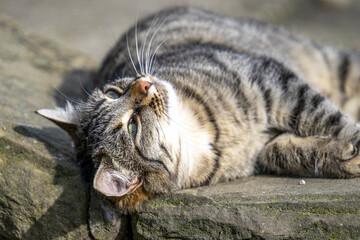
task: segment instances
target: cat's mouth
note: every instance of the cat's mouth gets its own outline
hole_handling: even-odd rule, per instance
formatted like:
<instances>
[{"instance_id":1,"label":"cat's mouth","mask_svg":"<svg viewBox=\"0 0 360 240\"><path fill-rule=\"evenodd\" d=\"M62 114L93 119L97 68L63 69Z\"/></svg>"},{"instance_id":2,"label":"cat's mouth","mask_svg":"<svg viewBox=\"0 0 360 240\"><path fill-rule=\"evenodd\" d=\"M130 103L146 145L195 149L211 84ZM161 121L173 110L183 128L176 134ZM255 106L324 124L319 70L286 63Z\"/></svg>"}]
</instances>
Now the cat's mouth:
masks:
<instances>
[{"instance_id":1,"label":"cat's mouth","mask_svg":"<svg viewBox=\"0 0 360 240\"><path fill-rule=\"evenodd\" d=\"M164 99L160 91L156 91L158 92L154 93L151 99L151 101L149 105L153 110L156 115L160 117L163 113L166 113L166 107Z\"/></svg>"},{"instance_id":2,"label":"cat's mouth","mask_svg":"<svg viewBox=\"0 0 360 240\"><path fill-rule=\"evenodd\" d=\"M149 99L150 101L148 105L158 117L161 117L162 115L166 115L168 110L168 102L169 100L167 87L161 82L157 81L157 82L153 84L151 94L149 94Z\"/></svg>"},{"instance_id":3,"label":"cat's mouth","mask_svg":"<svg viewBox=\"0 0 360 240\"><path fill-rule=\"evenodd\" d=\"M147 75L145 75L135 80L130 90L134 97L135 107L138 108L144 106L149 106L158 117L167 113L169 97L168 84L161 80L159 80L154 77Z\"/></svg>"}]
</instances>

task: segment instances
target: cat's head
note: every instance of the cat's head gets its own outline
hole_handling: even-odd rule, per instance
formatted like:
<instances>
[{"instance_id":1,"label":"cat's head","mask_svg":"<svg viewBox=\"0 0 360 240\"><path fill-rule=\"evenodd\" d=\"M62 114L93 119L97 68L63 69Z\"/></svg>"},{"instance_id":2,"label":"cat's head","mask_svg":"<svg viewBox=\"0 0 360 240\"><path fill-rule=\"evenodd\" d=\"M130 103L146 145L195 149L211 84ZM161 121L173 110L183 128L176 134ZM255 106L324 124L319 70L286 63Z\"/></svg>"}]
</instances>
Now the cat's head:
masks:
<instances>
[{"instance_id":1,"label":"cat's head","mask_svg":"<svg viewBox=\"0 0 360 240\"><path fill-rule=\"evenodd\" d=\"M135 205L142 200L153 194L167 192L177 187L176 176L177 159L180 149L180 137L176 127L172 126L171 118L176 118L177 97L174 89L168 82L159 80L148 75L144 75L133 79L127 78L115 81L109 84L105 85L103 89L95 89L87 101L74 106L68 103L65 108L43 109L36 111L41 115L51 120L67 131L74 141L78 151L87 153L80 156L86 156L85 161L90 161L94 167L93 186L97 191L110 198L115 200L119 206L128 206Z\"/></svg>"}]
</instances>

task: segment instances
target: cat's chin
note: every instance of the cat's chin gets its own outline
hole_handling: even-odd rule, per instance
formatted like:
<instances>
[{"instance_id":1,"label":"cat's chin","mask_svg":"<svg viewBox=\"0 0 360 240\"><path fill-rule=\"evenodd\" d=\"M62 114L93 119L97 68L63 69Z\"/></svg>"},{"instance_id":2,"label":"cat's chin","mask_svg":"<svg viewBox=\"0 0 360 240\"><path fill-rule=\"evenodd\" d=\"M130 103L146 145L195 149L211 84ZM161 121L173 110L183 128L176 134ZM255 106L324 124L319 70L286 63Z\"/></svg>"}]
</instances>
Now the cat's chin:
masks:
<instances>
[{"instance_id":1,"label":"cat's chin","mask_svg":"<svg viewBox=\"0 0 360 240\"><path fill-rule=\"evenodd\" d=\"M141 208L141 204L148 199L151 195L148 191L147 192L142 184L138 187L132 192L123 196L119 197L108 197L108 198L116 208L125 213L130 212L132 212L140 209Z\"/></svg>"}]
</instances>

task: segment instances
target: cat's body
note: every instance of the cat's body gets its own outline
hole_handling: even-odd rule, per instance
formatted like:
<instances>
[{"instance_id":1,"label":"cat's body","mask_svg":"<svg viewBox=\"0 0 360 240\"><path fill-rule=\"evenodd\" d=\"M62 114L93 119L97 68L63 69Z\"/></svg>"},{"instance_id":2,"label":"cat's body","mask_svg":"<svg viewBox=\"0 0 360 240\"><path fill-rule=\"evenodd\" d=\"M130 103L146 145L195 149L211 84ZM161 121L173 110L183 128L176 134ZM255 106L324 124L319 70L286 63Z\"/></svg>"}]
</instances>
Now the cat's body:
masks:
<instances>
[{"instance_id":1,"label":"cat's body","mask_svg":"<svg viewBox=\"0 0 360 240\"><path fill-rule=\"evenodd\" d=\"M360 56L321 46L271 25L249 20L241 20L223 17L194 8L177 8L164 11L141 22L117 43L104 62L95 81L102 90L95 90L86 103L63 110L40 110L39 113L51 119L67 130L76 142L79 160L83 163L92 163L95 170L94 186L98 191L115 200L119 206L133 205L153 194L178 190L183 188L206 185L250 175L259 172L273 172L283 174L332 177L354 177L360 175L360 158L357 153L360 142L360 127L349 117L345 116L333 102L342 107L350 116L357 118L359 106ZM156 51L156 66L152 55Z\"/></svg>"}]
</instances>

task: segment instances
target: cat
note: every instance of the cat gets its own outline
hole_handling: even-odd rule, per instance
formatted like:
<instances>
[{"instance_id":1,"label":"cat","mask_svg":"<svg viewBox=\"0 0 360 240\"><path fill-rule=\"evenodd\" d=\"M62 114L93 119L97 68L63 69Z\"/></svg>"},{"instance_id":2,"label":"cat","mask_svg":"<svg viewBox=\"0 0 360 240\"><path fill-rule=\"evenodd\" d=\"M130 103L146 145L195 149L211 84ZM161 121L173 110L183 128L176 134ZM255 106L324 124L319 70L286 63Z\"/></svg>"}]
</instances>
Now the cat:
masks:
<instances>
[{"instance_id":1,"label":"cat","mask_svg":"<svg viewBox=\"0 0 360 240\"><path fill-rule=\"evenodd\" d=\"M78 159L81 166L89 174L94 188L121 209L134 209L145 200L157 194L167 193L181 189L207 185L260 173L268 173L302 176L348 178L360 176L360 127L355 121L359 119L360 87L360 57L358 53L324 46L267 23L246 19L238 19L221 16L197 8L181 7L164 10L139 22L124 35L109 52L93 81L96 87L86 101L73 105L69 103L65 108L41 109L36 112L54 122L67 131L74 141Z\"/></svg>"}]
</instances>

